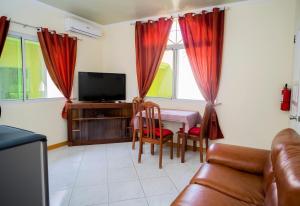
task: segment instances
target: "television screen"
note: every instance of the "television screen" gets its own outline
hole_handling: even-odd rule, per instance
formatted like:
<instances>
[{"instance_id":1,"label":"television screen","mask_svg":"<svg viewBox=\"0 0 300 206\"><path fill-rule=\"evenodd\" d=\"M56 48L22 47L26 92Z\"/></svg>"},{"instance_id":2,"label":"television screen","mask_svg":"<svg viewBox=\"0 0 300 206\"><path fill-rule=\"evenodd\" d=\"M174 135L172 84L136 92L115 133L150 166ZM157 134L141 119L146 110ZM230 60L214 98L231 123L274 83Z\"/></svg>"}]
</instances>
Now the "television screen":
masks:
<instances>
[{"instance_id":1,"label":"television screen","mask_svg":"<svg viewBox=\"0 0 300 206\"><path fill-rule=\"evenodd\" d=\"M79 86L79 101L105 101L122 100L126 100L126 74L107 73L85 72L79 72L78 78Z\"/></svg>"}]
</instances>

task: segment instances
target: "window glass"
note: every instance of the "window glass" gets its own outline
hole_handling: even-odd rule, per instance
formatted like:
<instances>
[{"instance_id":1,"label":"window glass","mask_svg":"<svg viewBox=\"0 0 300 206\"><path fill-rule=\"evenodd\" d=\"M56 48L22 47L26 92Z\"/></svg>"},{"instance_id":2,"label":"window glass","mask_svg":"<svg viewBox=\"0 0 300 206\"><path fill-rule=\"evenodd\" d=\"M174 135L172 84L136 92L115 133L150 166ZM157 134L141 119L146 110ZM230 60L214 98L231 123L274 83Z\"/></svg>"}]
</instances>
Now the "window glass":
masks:
<instances>
[{"instance_id":1,"label":"window glass","mask_svg":"<svg viewBox=\"0 0 300 206\"><path fill-rule=\"evenodd\" d=\"M178 99L204 100L195 80L186 52L184 48L182 36L180 28L178 21L174 21L172 25L167 44L167 48L164 54L162 62L160 66L153 82L147 95L149 97L177 98ZM172 91L175 87L176 91Z\"/></svg>"},{"instance_id":2,"label":"window glass","mask_svg":"<svg viewBox=\"0 0 300 206\"><path fill-rule=\"evenodd\" d=\"M6 40L0 60L0 100L16 100L33 99L44 98L63 97L61 93L54 84L47 71L44 62L39 42L34 40L29 40L30 37L21 35L11 36L9 35Z\"/></svg>"},{"instance_id":3,"label":"window glass","mask_svg":"<svg viewBox=\"0 0 300 206\"><path fill-rule=\"evenodd\" d=\"M198 87L194 77L193 74L185 49L181 49L179 50L178 51L178 62L177 89L177 98L181 99L185 99L202 100L204 99Z\"/></svg>"},{"instance_id":4,"label":"window glass","mask_svg":"<svg viewBox=\"0 0 300 206\"><path fill-rule=\"evenodd\" d=\"M2 53L0 60L0 99L19 100L23 99L23 82L22 77L23 73L22 68L22 62L21 39L13 37L7 37Z\"/></svg>"},{"instance_id":5,"label":"window glass","mask_svg":"<svg viewBox=\"0 0 300 206\"><path fill-rule=\"evenodd\" d=\"M40 46L38 42L30 40L25 40L26 61L26 99L47 98L58 97L62 97L61 93L59 92L57 88L52 81L46 69L43 58Z\"/></svg>"},{"instance_id":6,"label":"window glass","mask_svg":"<svg viewBox=\"0 0 300 206\"><path fill-rule=\"evenodd\" d=\"M172 97L173 83L173 51L171 50L166 50L163 57L157 73L153 82L152 83L150 88L147 94L147 96L152 97L157 97L170 98Z\"/></svg>"}]
</instances>

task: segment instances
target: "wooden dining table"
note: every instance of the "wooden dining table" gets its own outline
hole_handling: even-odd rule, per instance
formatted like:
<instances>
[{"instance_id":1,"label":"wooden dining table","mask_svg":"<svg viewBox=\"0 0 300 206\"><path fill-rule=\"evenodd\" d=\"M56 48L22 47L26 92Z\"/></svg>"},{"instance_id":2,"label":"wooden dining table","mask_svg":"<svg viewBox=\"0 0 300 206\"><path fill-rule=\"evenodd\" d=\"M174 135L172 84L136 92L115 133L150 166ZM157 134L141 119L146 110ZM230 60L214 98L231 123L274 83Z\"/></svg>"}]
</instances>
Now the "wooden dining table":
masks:
<instances>
[{"instance_id":1,"label":"wooden dining table","mask_svg":"<svg viewBox=\"0 0 300 206\"><path fill-rule=\"evenodd\" d=\"M190 128L194 127L195 125L200 123L202 118L201 117L200 113L197 111L182 110L168 109L162 109L160 110L161 116L161 120L164 121L181 123L183 128L185 132L188 132ZM138 112L137 117L134 121L134 127L137 128L138 128L138 117L139 113ZM156 112L154 115L157 120L158 118L158 116Z\"/></svg>"},{"instance_id":2,"label":"wooden dining table","mask_svg":"<svg viewBox=\"0 0 300 206\"><path fill-rule=\"evenodd\" d=\"M184 132L187 133L188 133L189 129L195 126L201 122L202 118L199 112L197 111L182 110L170 109L160 109L161 119L163 121L180 123L182 124L181 128L183 128ZM134 121L134 127L136 128L140 127L138 125L138 119L139 113L138 113ZM155 118L158 119L158 116L157 111L154 115ZM181 150L185 149L186 148L181 148ZM144 117L144 112L143 115ZM179 144L181 143L176 143ZM182 162L184 161L183 159Z\"/></svg>"}]
</instances>

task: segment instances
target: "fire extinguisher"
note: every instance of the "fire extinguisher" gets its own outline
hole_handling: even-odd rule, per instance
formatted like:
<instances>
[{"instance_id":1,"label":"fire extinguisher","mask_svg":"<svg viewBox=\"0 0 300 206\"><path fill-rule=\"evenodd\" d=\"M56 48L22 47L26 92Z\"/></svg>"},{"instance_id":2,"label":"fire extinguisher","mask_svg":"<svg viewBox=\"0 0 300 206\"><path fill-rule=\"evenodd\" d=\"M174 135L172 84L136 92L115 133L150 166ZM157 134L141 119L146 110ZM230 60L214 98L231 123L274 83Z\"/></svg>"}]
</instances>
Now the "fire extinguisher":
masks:
<instances>
[{"instance_id":1,"label":"fire extinguisher","mask_svg":"<svg viewBox=\"0 0 300 206\"><path fill-rule=\"evenodd\" d=\"M292 90L287 87L289 85L285 84L284 88L283 88L281 93L282 95L281 106L281 110L284 111L289 111L290 109L291 92L291 91Z\"/></svg>"}]
</instances>

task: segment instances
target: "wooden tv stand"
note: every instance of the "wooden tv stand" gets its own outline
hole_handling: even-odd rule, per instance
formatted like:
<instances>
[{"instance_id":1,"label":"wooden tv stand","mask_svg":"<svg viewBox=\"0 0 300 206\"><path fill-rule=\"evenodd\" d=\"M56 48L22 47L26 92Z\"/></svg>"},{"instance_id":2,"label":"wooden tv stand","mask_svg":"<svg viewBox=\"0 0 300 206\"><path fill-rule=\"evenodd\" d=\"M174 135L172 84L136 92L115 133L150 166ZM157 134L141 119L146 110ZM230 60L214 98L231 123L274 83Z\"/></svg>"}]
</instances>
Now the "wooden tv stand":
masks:
<instances>
[{"instance_id":1,"label":"wooden tv stand","mask_svg":"<svg viewBox=\"0 0 300 206\"><path fill-rule=\"evenodd\" d=\"M68 146L79 145L94 144L113 143L131 141L131 135L130 124L132 112L132 103L92 103L76 102L68 104Z\"/></svg>"}]
</instances>

